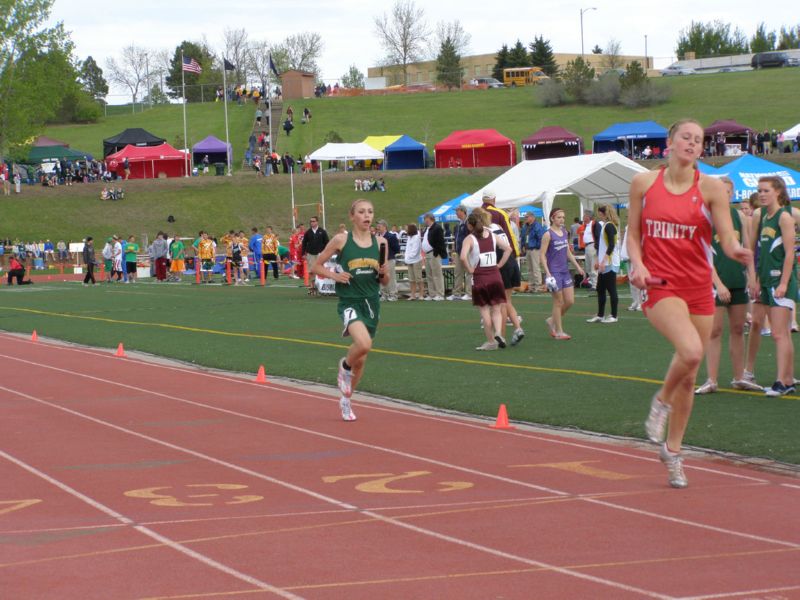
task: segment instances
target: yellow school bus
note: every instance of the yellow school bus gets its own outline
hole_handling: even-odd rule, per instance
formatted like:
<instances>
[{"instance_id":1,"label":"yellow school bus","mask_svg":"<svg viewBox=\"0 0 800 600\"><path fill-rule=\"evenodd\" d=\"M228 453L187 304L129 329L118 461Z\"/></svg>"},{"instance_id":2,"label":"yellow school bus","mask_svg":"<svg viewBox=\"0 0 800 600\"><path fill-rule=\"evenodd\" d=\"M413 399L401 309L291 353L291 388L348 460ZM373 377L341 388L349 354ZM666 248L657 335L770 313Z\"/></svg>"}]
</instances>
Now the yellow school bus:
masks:
<instances>
[{"instance_id":1,"label":"yellow school bus","mask_svg":"<svg viewBox=\"0 0 800 600\"><path fill-rule=\"evenodd\" d=\"M513 68L505 68L503 71L503 82L505 86L510 87L533 85L537 84L549 78L539 67L517 67Z\"/></svg>"}]
</instances>

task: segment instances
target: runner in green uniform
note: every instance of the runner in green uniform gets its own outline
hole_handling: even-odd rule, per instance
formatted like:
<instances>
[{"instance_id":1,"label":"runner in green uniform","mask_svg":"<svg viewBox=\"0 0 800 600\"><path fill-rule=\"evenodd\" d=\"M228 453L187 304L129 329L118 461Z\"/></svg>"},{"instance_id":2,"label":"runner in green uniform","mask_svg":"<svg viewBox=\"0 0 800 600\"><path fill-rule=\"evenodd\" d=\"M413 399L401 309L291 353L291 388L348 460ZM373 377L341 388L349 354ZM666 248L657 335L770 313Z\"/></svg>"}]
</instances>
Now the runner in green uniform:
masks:
<instances>
[{"instance_id":1,"label":"runner in green uniform","mask_svg":"<svg viewBox=\"0 0 800 600\"><path fill-rule=\"evenodd\" d=\"M695 390L695 394L707 394L716 392L718 388L718 376L721 353L721 343L725 316L727 312L729 325L729 350L733 371L732 388L757 392L764 389L744 374L745 354L744 326L750 298L747 293L748 277L755 278L754 270L748 273L744 265L727 257L720 246L718 235L714 232L712 240L713 265L712 276L714 286L716 307L710 336L706 349L706 359L707 381ZM743 226L739 211L731 205L730 211L736 239L747 247L748 230ZM734 184L728 176L719 178L725 185L729 200L733 198Z\"/></svg>"},{"instance_id":2,"label":"runner in green uniform","mask_svg":"<svg viewBox=\"0 0 800 600\"><path fill-rule=\"evenodd\" d=\"M345 231L334 236L319 256L313 270L316 275L334 280L339 301L337 310L343 322L343 336L350 336L353 341L346 356L339 361L337 384L341 393L340 406L343 421L353 421L357 418L351 408L350 398L362 376L366 358L372 346L372 339L376 333L380 312L379 291L386 276L385 265L381 264L380 256L385 256L385 249L381 253L381 245L385 245L385 239L371 235L370 227L374 218L374 208L369 200L356 200L350 207L350 218L353 225L352 233ZM325 263L337 254L338 267L334 272L327 268Z\"/></svg>"},{"instance_id":3,"label":"runner in green uniform","mask_svg":"<svg viewBox=\"0 0 800 600\"><path fill-rule=\"evenodd\" d=\"M791 312L797 298L798 289L794 263L795 259L794 250L795 221L792 215L785 183L781 177L767 176L759 179L758 192L761 206L759 218L754 220L754 234L758 235L759 252L758 261L758 287L754 284L751 293L760 293L761 302L768 307L772 336L776 346L777 376L775 383L765 392L769 396L780 396L794 392L794 351L790 328Z\"/></svg>"}]
</instances>

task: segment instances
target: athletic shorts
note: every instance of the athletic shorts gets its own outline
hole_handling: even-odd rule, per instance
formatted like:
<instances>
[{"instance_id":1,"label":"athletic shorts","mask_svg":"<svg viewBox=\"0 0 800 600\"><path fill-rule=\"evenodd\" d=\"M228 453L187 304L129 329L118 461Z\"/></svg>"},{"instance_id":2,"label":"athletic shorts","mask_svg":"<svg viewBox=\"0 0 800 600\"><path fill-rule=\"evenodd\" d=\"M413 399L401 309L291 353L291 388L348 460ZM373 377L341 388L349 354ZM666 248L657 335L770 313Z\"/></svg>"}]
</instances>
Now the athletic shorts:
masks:
<instances>
[{"instance_id":1,"label":"athletic shorts","mask_svg":"<svg viewBox=\"0 0 800 600\"><path fill-rule=\"evenodd\" d=\"M721 302L715 291L714 298L716 307L724 307L738 305L744 305L749 304L750 299L746 289L744 288L729 289L731 297L730 301L728 304Z\"/></svg>"},{"instance_id":2,"label":"athletic shorts","mask_svg":"<svg viewBox=\"0 0 800 600\"><path fill-rule=\"evenodd\" d=\"M104 266L106 271L110 273L111 272L112 272L113 261L110 259L104 259Z\"/></svg>"},{"instance_id":3,"label":"athletic shorts","mask_svg":"<svg viewBox=\"0 0 800 600\"><path fill-rule=\"evenodd\" d=\"M644 312L653 307L661 300L668 297L676 297L681 299L687 304L690 314L702 316L712 316L715 312L715 308L714 295L712 290L708 288L686 289L675 289L654 288L641 291L644 297L642 307Z\"/></svg>"},{"instance_id":4,"label":"athletic shorts","mask_svg":"<svg viewBox=\"0 0 800 600\"><path fill-rule=\"evenodd\" d=\"M207 271L212 271L214 267L214 260L210 259L202 259L201 264L201 266L202 270Z\"/></svg>"},{"instance_id":5,"label":"athletic shorts","mask_svg":"<svg viewBox=\"0 0 800 600\"><path fill-rule=\"evenodd\" d=\"M170 271L174 273L181 273L185 271L185 261L182 259L173 259L170 267Z\"/></svg>"},{"instance_id":6,"label":"athletic shorts","mask_svg":"<svg viewBox=\"0 0 800 600\"><path fill-rule=\"evenodd\" d=\"M343 323L343 328L342 337L346 337L350 334L348 330L350 323L356 321L361 321L366 326L371 338L375 337L379 320L380 312L380 301L378 296L370 299L340 299L337 308L338 313Z\"/></svg>"},{"instance_id":7,"label":"athletic shorts","mask_svg":"<svg viewBox=\"0 0 800 600\"><path fill-rule=\"evenodd\" d=\"M783 307L792 310L795 306L795 299L797 296L798 291L796 282L794 280L790 280L785 296L782 298L775 298L774 295L775 287L761 287L760 297L760 301L764 306L773 307Z\"/></svg>"},{"instance_id":8,"label":"athletic shorts","mask_svg":"<svg viewBox=\"0 0 800 600\"><path fill-rule=\"evenodd\" d=\"M503 281L504 289L508 290L517 287L521 286L521 275L519 265L516 258L511 257L503 266L500 270L501 277Z\"/></svg>"},{"instance_id":9,"label":"athletic shorts","mask_svg":"<svg viewBox=\"0 0 800 600\"><path fill-rule=\"evenodd\" d=\"M137 271L137 263L135 262L127 262L125 263L126 267L126 273L131 274L135 274Z\"/></svg>"},{"instance_id":10,"label":"athletic shorts","mask_svg":"<svg viewBox=\"0 0 800 600\"><path fill-rule=\"evenodd\" d=\"M556 272L550 274L555 278L558 291L568 288L574 287L574 280L572 276L569 272L560 273Z\"/></svg>"}]
</instances>

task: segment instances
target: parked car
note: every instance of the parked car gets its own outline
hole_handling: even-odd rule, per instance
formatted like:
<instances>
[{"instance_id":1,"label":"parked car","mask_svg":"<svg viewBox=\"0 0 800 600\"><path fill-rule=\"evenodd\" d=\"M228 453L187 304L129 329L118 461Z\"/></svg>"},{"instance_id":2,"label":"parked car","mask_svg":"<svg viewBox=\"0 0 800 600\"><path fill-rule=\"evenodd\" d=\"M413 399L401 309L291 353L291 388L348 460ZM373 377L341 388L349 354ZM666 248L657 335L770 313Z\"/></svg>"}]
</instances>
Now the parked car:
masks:
<instances>
[{"instance_id":1,"label":"parked car","mask_svg":"<svg viewBox=\"0 0 800 600\"><path fill-rule=\"evenodd\" d=\"M495 78L491 77L478 77L471 80L470 84L476 86L484 85L490 88L503 88L504 84Z\"/></svg>"},{"instance_id":2,"label":"parked car","mask_svg":"<svg viewBox=\"0 0 800 600\"><path fill-rule=\"evenodd\" d=\"M751 60L751 65L753 69L775 67L800 66L800 59L791 57L785 52L775 51L777 52L765 52L754 54Z\"/></svg>"},{"instance_id":3,"label":"parked car","mask_svg":"<svg viewBox=\"0 0 800 600\"><path fill-rule=\"evenodd\" d=\"M696 70L692 68L687 67L683 67L675 65L672 65L661 70L661 76L672 76L689 75L696 74Z\"/></svg>"}]
</instances>

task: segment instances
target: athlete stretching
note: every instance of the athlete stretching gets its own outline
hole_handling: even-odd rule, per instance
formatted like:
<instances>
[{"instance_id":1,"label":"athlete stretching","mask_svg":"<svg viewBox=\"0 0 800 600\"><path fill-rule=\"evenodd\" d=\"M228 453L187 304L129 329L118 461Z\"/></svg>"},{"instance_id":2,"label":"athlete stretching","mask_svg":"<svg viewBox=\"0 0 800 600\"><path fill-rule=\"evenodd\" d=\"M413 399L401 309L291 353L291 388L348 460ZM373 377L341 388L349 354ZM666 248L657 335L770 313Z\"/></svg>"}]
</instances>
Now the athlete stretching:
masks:
<instances>
[{"instance_id":1,"label":"athlete stretching","mask_svg":"<svg viewBox=\"0 0 800 600\"><path fill-rule=\"evenodd\" d=\"M381 247L386 243L384 238L372 235L370 229L374 216L373 204L367 200L355 200L350 209L350 219L353 225L352 233L345 231L334 236L319 256L313 270L318 276L336 280L336 293L339 299L337 310L343 321L343 336L350 336L353 341L346 356L339 361L338 374L338 385L341 393L340 406L343 421L355 421L356 417L351 406L350 397L362 377L366 358L372 346L372 339L376 333L380 311L380 283L385 283L386 271L380 257L385 255L385 249L381 253ZM324 264L336 254L339 268L331 272Z\"/></svg>"},{"instance_id":2,"label":"athlete stretching","mask_svg":"<svg viewBox=\"0 0 800 600\"><path fill-rule=\"evenodd\" d=\"M636 174L631 185L627 248L631 263L632 284L647 291L643 308L652 325L673 345L675 352L662 386L652 398L651 407L645 426L649 440L656 442L664 442L659 456L668 469L670 486L683 489L689 484L682 467L681 446L693 405L693 386L709 338L715 311L710 256L712 224L719 238L720 247L730 258L746 264L752 263L752 252L742 247L734 236L727 195L722 182L700 174L694 164L703 151L704 130L695 120L681 120L670 128L668 138L669 156L667 166L658 171Z\"/></svg>"}]
</instances>

